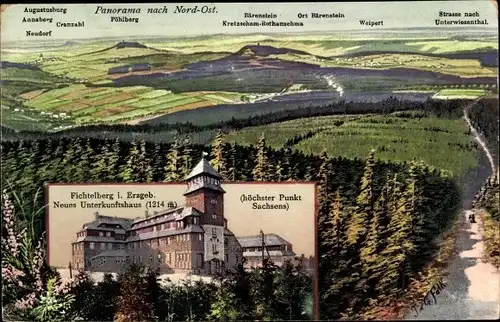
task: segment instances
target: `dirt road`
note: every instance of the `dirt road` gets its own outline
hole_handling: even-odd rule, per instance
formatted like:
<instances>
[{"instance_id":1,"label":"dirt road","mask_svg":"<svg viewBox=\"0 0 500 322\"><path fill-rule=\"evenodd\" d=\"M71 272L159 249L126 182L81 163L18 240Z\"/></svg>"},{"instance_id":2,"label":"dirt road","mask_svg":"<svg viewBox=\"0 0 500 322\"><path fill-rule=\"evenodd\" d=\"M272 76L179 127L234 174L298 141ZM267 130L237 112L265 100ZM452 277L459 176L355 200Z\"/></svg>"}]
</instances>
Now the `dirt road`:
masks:
<instances>
[{"instance_id":1,"label":"dirt road","mask_svg":"<svg viewBox=\"0 0 500 322\"><path fill-rule=\"evenodd\" d=\"M477 223L470 224L467 219L471 211L463 211L457 234L456 254L449 268L450 274L442 280L446 286L443 292L436 296L437 303L431 300L431 304L423 307L416 318L414 312L409 312L405 320L449 320L454 319L459 320L472 319L481 320L498 319L500 315L500 276L493 265L482 262L484 244L482 236L480 216L476 216Z\"/></svg>"},{"instance_id":2,"label":"dirt road","mask_svg":"<svg viewBox=\"0 0 500 322\"><path fill-rule=\"evenodd\" d=\"M455 319L459 320L472 319L480 320L500 318L500 275L493 265L482 262L484 247L481 216L475 216L477 223L469 224L468 217L472 210L464 210L461 215L457 232L456 247L453 259L448 269L449 275L442 279L446 287L436 298L437 303L431 300L429 305L423 306L421 312L419 304L418 316L415 312L410 312L405 316L405 320L448 320ZM496 172L495 163L485 141L477 130L473 127L468 115L470 110L478 102L480 97L464 109L464 118L469 127L474 138L479 144L489 162L490 168L488 172L491 174ZM467 209L470 206L463 206Z\"/></svg>"}]
</instances>

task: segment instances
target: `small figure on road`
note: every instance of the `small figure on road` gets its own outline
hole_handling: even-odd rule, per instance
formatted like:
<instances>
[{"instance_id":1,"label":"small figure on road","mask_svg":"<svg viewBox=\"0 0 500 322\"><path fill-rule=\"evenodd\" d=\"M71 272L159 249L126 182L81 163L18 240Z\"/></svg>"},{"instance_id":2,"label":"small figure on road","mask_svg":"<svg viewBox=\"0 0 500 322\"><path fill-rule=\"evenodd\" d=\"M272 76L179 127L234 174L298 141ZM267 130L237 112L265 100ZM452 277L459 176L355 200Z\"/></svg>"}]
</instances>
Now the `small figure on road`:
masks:
<instances>
[{"instance_id":1,"label":"small figure on road","mask_svg":"<svg viewBox=\"0 0 500 322\"><path fill-rule=\"evenodd\" d=\"M475 216L472 212L469 216L469 222L471 223L475 223Z\"/></svg>"}]
</instances>

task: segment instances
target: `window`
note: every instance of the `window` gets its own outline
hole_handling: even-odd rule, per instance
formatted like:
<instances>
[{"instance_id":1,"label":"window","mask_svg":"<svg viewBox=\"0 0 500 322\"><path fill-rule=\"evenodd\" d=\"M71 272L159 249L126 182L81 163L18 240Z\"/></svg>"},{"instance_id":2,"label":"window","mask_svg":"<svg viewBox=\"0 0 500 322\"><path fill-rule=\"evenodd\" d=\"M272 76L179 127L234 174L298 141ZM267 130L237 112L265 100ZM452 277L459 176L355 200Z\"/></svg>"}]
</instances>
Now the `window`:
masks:
<instances>
[{"instance_id":1,"label":"window","mask_svg":"<svg viewBox=\"0 0 500 322\"><path fill-rule=\"evenodd\" d=\"M111 237L111 232L106 232L106 236L109 237Z\"/></svg>"},{"instance_id":2,"label":"window","mask_svg":"<svg viewBox=\"0 0 500 322\"><path fill-rule=\"evenodd\" d=\"M100 248L101 250L105 250L105 245L106 247L105 243L100 243Z\"/></svg>"},{"instance_id":3,"label":"window","mask_svg":"<svg viewBox=\"0 0 500 322\"><path fill-rule=\"evenodd\" d=\"M103 232L101 231L99 231L99 236L102 237L103 236Z\"/></svg>"},{"instance_id":4,"label":"window","mask_svg":"<svg viewBox=\"0 0 500 322\"><path fill-rule=\"evenodd\" d=\"M217 215L215 214L213 214L212 217L212 219L217 219Z\"/></svg>"},{"instance_id":5,"label":"window","mask_svg":"<svg viewBox=\"0 0 500 322\"><path fill-rule=\"evenodd\" d=\"M212 244L212 252L215 253L217 252L217 244L213 243L215 244Z\"/></svg>"},{"instance_id":6,"label":"window","mask_svg":"<svg viewBox=\"0 0 500 322\"><path fill-rule=\"evenodd\" d=\"M161 263L161 257L162 259L161 253L158 253L157 255L157 259L158 263Z\"/></svg>"},{"instance_id":7,"label":"window","mask_svg":"<svg viewBox=\"0 0 500 322\"><path fill-rule=\"evenodd\" d=\"M212 236L215 237L217 235L216 230L216 228L212 228Z\"/></svg>"},{"instance_id":8,"label":"window","mask_svg":"<svg viewBox=\"0 0 500 322\"><path fill-rule=\"evenodd\" d=\"M217 204L217 199L213 198L211 200L211 204Z\"/></svg>"},{"instance_id":9,"label":"window","mask_svg":"<svg viewBox=\"0 0 500 322\"><path fill-rule=\"evenodd\" d=\"M224 245L227 246L228 246L228 238L224 238Z\"/></svg>"},{"instance_id":10,"label":"window","mask_svg":"<svg viewBox=\"0 0 500 322\"><path fill-rule=\"evenodd\" d=\"M199 241L202 241L202 234L199 234Z\"/></svg>"},{"instance_id":11,"label":"window","mask_svg":"<svg viewBox=\"0 0 500 322\"><path fill-rule=\"evenodd\" d=\"M194 224L197 225L199 224L199 219L198 218L194 218Z\"/></svg>"},{"instance_id":12,"label":"window","mask_svg":"<svg viewBox=\"0 0 500 322\"><path fill-rule=\"evenodd\" d=\"M107 245L109 250L113 249L113 244L112 243L108 243L108 245Z\"/></svg>"}]
</instances>

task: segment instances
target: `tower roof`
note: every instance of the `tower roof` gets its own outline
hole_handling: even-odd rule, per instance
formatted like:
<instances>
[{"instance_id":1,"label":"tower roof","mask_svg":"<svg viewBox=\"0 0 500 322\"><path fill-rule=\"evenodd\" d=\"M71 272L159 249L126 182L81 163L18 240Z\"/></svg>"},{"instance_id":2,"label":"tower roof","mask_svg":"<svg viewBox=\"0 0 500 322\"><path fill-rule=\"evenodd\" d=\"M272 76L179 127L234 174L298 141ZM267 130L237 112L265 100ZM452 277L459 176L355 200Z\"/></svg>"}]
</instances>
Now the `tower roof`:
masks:
<instances>
[{"instance_id":1,"label":"tower roof","mask_svg":"<svg viewBox=\"0 0 500 322\"><path fill-rule=\"evenodd\" d=\"M211 176L215 178L222 179L222 177L210 164L203 156L199 163L195 166L186 178L186 180L188 180L200 175L207 175Z\"/></svg>"}]
</instances>

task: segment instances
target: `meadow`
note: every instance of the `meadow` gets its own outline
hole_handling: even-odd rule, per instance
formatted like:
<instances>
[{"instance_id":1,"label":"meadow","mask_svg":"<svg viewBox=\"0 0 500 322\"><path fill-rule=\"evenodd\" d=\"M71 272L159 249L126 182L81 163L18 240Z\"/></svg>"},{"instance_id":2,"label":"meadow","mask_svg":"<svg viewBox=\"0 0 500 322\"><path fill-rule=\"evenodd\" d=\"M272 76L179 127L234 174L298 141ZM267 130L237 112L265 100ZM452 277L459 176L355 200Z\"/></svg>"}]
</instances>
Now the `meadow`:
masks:
<instances>
[{"instance_id":1,"label":"meadow","mask_svg":"<svg viewBox=\"0 0 500 322\"><path fill-rule=\"evenodd\" d=\"M485 51L498 50L498 43L496 39L483 38L477 39L467 39L458 41L445 38L446 37L424 36L419 38L409 39L405 36L385 34L379 39L372 39L377 35L371 32L371 36L351 34L348 39L341 33L321 34L308 35L304 34L288 35L279 35L273 36L256 34L252 35L242 35L238 37L221 35L206 37L198 37L182 39L156 39L145 41L146 45L159 49L190 53L205 51L236 51L249 43L257 43L270 46L291 48L308 52L318 56L335 56L370 51L392 51L426 53L450 53L458 51Z\"/></svg>"},{"instance_id":2,"label":"meadow","mask_svg":"<svg viewBox=\"0 0 500 322\"><path fill-rule=\"evenodd\" d=\"M274 148L281 148L291 139L311 132L315 135L305 138L293 145L293 149L309 154L319 154L325 149L329 155L351 158L364 158L373 148L377 151L376 155L381 160L396 162L408 162L416 158L438 169L446 170L454 174L462 173L469 168L473 168L476 164L476 157L475 144L467 131L465 123L462 119L448 119L433 117L424 117L417 114L408 118L408 112L396 112L389 116L375 115L353 116L336 116L316 117L247 128L229 133L227 139L243 145L252 145L258 142L259 136L264 133L267 143Z\"/></svg>"},{"instance_id":3,"label":"meadow","mask_svg":"<svg viewBox=\"0 0 500 322\"><path fill-rule=\"evenodd\" d=\"M357 68L380 69L401 68L399 67L412 68L430 71L438 71L442 73L466 77L495 77L498 73L498 68L490 67L482 67L480 60L468 59L454 59L413 54L397 53L383 53L351 57L347 56L331 58L324 58L308 55L289 54L283 55L274 55L270 58L277 58L290 61L317 64L323 67L348 67Z\"/></svg>"},{"instance_id":4,"label":"meadow","mask_svg":"<svg viewBox=\"0 0 500 322\"><path fill-rule=\"evenodd\" d=\"M2 48L2 58L5 62L26 64L36 69L2 67L2 105L30 109L42 113L57 114L64 113L73 125L126 122L134 124L160 116L155 122L174 122L188 118L201 125L234 118L241 119L271 111L296 109L311 105L324 105L324 101L300 98L293 102L269 102L265 105L241 104L250 103L248 97L278 93L294 86L307 90L335 91L329 78L347 93L387 92L412 89L416 86L431 86L437 99L462 98L474 98L485 93L479 91L480 86L492 86L499 67L484 67L482 60L473 55L489 54L498 49L496 39L485 37L450 39L423 33L421 37L404 38L397 34L379 35L375 32L370 40L366 35L354 33L347 40L343 34L243 35L237 37L220 35L185 38L128 40L124 43L112 39L62 42L51 47L43 46L38 49L20 44L15 48ZM138 63L149 64L150 70L113 74L109 74L109 69ZM24 116L9 116L3 123L16 128ZM434 56L440 54L454 55L465 51L473 56L458 59ZM444 86L467 86L460 93L443 91ZM29 117L48 125L50 120L32 113ZM264 52L270 48L286 54L270 56ZM242 48L255 48L248 57L241 53ZM309 63L303 68L291 61ZM290 53L304 51L301 55Z\"/></svg>"},{"instance_id":5,"label":"meadow","mask_svg":"<svg viewBox=\"0 0 500 322\"><path fill-rule=\"evenodd\" d=\"M88 87L82 84L77 84L69 86L46 91L36 90L22 94L27 100L23 103L30 108L42 112L55 114L64 113L77 124L91 123L96 121L103 122L113 122L121 120L154 115L159 113L163 114L178 110L198 108L214 105L223 102L234 102L239 100L241 94L233 93L191 92L187 95L177 94L167 90L157 90L153 88L142 86L118 87Z\"/></svg>"}]
</instances>

